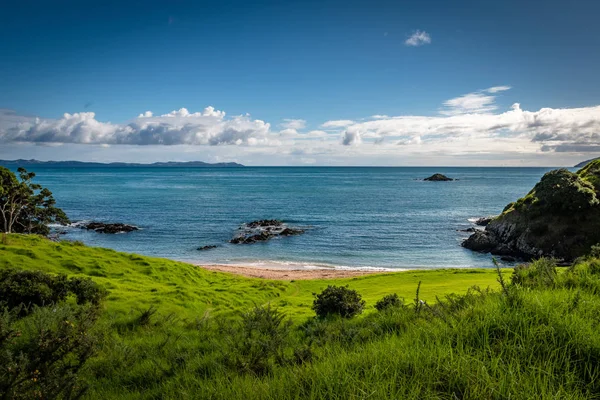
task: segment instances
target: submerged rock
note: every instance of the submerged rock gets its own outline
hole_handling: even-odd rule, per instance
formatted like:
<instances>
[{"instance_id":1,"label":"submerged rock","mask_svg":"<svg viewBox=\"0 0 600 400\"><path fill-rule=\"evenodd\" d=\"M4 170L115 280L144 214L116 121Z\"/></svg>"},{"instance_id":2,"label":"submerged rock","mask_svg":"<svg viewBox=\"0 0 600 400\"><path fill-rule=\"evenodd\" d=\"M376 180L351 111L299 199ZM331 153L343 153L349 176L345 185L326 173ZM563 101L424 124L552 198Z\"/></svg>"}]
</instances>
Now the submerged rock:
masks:
<instances>
[{"instance_id":1,"label":"submerged rock","mask_svg":"<svg viewBox=\"0 0 600 400\"><path fill-rule=\"evenodd\" d=\"M455 179L451 178L450 178L442 174L437 173L423 180L428 181L452 181Z\"/></svg>"},{"instance_id":2,"label":"submerged rock","mask_svg":"<svg viewBox=\"0 0 600 400\"><path fill-rule=\"evenodd\" d=\"M80 224L76 225L82 229L93 230L96 232L101 233L113 234L122 233L126 233L134 231L139 230L139 228L135 226L121 223L105 223L92 221L92 222Z\"/></svg>"},{"instance_id":3,"label":"submerged rock","mask_svg":"<svg viewBox=\"0 0 600 400\"><path fill-rule=\"evenodd\" d=\"M207 245L199 247L196 249L201 251L213 249L219 247L216 245Z\"/></svg>"},{"instance_id":4,"label":"submerged rock","mask_svg":"<svg viewBox=\"0 0 600 400\"><path fill-rule=\"evenodd\" d=\"M241 225L238 231L230 241L233 244L250 244L269 240L275 237L282 236L289 236L302 234L306 230L299 228L291 227L279 220L259 220Z\"/></svg>"},{"instance_id":5,"label":"submerged rock","mask_svg":"<svg viewBox=\"0 0 600 400\"><path fill-rule=\"evenodd\" d=\"M497 255L528 260L541 257L552 257L567 263L590 252L591 247L600 241L600 161L594 161L576 173L564 169L551 171L544 175L540 181L525 197L507 205L501 215L488 221L485 230L476 232L463 242L461 246L475 251L491 253Z\"/></svg>"}]
</instances>

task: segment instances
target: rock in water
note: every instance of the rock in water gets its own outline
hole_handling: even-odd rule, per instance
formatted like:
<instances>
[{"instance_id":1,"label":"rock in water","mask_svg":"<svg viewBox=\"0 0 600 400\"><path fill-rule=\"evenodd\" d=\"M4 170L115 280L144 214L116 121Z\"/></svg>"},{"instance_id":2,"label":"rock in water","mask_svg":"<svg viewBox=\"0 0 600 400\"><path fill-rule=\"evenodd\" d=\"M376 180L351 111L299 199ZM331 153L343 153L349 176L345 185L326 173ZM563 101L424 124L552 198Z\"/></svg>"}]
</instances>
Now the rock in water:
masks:
<instances>
[{"instance_id":1,"label":"rock in water","mask_svg":"<svg viewBox=\"0 0 600 400\"><path fill-rule=\"evenodd\" d=\"M576 258L588 254L592 246L600 242L600 160L590 163L576 173L563 169L551 171L544 175L538 184L525 197L507 205L501 215L489 221L484 231L476 232L462 243L464 247L475 251L488 252L497 255L527 259L543 257L552 257L570 263Z\"/></svg>"},{"instance_id":2,"label":"rock in water","mask_svg":"<svg viewBox=\"0 0 600 400\"><path fill-rule=\"evenodd\" d=\"M283 222L279 220L259 220L244 224L242 224L235 235L229 242L233 244L250 244L269 240L275 237L297 235L304 233L304 229L297 228L288 226Z\"/></svg>"},{"instance_id":3,"label":"rock in water","mask_svg":"<svg viewBox=\"0 0 600 400\"><path fill-rule=\"evenodd\" d=\"M437 173L423 180L428 181L453 181L454 179L448 177L442 174Z\"/></svg>"},{"instance_id":4,"label":"rock in water","mask_svg":"<svg viewBox=\"0 0 600 400\"><path fill-rule=\"evenodd\" d=\"M81 224L76 225L82 229L93 230L99 233L115 234L118 233L126 233L138 230L140 229L136 226L119 223L105 223L92 221L92 222Z\"/></svg>"},{"instance_id":5,"label":"rock in water","mask_svg":"<svg viewBox=\"0 0 600 400\"><path fill-rule=\"evenodd\" d=\"M204 245L206 246L202 246L196 249L201 251L213 249L219 247L216 245Z\"/></svg>"}]
</instances>

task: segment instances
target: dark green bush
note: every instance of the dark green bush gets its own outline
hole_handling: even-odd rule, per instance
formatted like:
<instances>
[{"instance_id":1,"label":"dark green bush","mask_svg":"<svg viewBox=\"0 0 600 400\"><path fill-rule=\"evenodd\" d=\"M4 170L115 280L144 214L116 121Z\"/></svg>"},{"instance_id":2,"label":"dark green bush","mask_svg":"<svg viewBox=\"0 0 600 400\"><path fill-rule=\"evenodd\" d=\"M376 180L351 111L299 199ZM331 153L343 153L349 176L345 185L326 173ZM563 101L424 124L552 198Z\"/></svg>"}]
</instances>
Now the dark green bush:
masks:
<instances>
[{"instance_id":1,"label":"dark green bush","mask_svg":"<svg viewBox=\"0 0 600 400\"><path fill-rule=\"evenodd\" d=\"M89 302L95 305L98 305L106 295L106 291L89 278L71 277L68 282L68 289L76 296L77 304L81 305Z\"/></svg>"},{"instance_id":2,"label":"dark green bush","mask_svg":"<svg viewBox=\"0 0 600 400\"><path fill-rule=\"evenodd\" d=\"M329 315L339 315L345 318L350 318L361 313L364 309L365 303L360 294L354 290L349 289L348 285L344 286L336 286L330 285L319 294L315 294L316 297L312 307L318 317L325 317Z\"/></svg>"},{"instance_id":3,"label":"dark green bush","mask_svg":"<svg viewBox=\"0 0 600 400\"><path fill-rule=\"evenodd\" d=\"M64 275L55 276L38 271L32 271L7 269L0 271L0 306L6 307L10 310L20 307L19 315L24 315L30 312L32 306L48 306L62 301L71 293L76 296L79 305L89 302L97 306L105 295L105 291L89 278L83 278L73 277L69 279Z\"/></svg>"},{"instance_id":4,"label":"dark green bush","mask_svg":"<svg viewBox=\"0 0 600 400\"><path fill-rule=\"evenodd\" d=\"M587 209L600 204L596 196L594 186L590 183L582 179L577 175L565 169L560 169L547 172L533 189L538 200L539 205L560 213L569 213Z\"/></svg>"},{"instance_id":5,"label":"dark green bush","mask_svg":"<svg viewBox=\"0 0 600 400\"><path fill-rule=\"evenodd\" d=\"M38 271L20 271L10 269L0 271L0 393L3 399L60 398L69 399L80 398L87 390L79 378L79 372L88 359L93 355L98 337L91 331L100 310L98 306L104 296L104 291L91 280L84 278L68 278L63 275L54 276ZM75 294L77 304L64 302L69 294Z\"/></svg>"},{"instance_id":6,"label":"dark green bush","mask_svg":"<svg viewBox=\"0 0 600 400\"><path fill-rule=\"evenodd\" d=\"M58 276L54 276L38 271L21 271L10 269L0 271L0 305L6 307L11 310L22 305L20 312L21 315L27 314L29 309L34 305L41 306L53 304L65 299L68 293L68 284L66 276L62 275Z\"/></svg>"},{"instance_id":7,"label":"dark green bush","mask_svg":"<svg viewBox=\"0 0 600 400\"><path fill-rule=\"evenodd\" d=\"M4 308L0 313L0 393L3 399L54 399L58 398L69 399L81 398L87 388L79 378L79 372L86 362L95 352L98 336L91 330L98 316L98 308L89 306L78 306L61 303L61 305L50 307L33 306L30 314L22 318L15 312Z\"/></svg>"},{"instance_id":8,"label":"dark green bush","mask_svg":"<svg viewBox=\"0 0 600 400\"><path fill-rule=\"evenodd\" d=\"M400 299L396 293L388 295L386 295L375 304L375 308L379 311L384 311L391 308L395 308L400 307L404 305L403 301Z\"/></svg>"}]
</instances>

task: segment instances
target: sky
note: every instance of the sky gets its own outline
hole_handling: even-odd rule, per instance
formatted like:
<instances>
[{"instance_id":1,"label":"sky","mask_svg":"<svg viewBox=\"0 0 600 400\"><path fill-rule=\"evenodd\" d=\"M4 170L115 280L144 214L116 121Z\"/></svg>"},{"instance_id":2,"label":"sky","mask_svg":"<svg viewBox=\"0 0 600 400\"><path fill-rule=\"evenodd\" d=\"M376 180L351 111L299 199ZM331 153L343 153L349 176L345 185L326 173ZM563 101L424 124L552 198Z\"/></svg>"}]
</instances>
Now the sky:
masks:
<instances>
[{"instance_id":1,"label":"sky","mask_svg":"<svg viewBox=\"0 0 600 400\"><path fill-rule=\"evenodd\" d=\"M174 161L240 162L247 165L516 166L567 166L600 155L600 23L600 2L595 0L465 1L438 0L402 1L248 1L192 2L30 1L5 2L0 9L0 131L0 159L18 159L151 162Z\"/></svg>"}]
</instances>

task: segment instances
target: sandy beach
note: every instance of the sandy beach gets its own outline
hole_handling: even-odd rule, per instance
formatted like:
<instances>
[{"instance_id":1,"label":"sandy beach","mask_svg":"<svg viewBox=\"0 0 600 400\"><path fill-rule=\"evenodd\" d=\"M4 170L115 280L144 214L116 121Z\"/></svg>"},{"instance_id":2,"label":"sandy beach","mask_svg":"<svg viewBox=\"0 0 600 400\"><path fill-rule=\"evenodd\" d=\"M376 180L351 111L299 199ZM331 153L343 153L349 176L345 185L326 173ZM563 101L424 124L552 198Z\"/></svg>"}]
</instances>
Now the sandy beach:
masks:
<instances>
[{"instance_id":1,"label":"sandy beach","mask_svg":"<svg viewBox=\"0 0 600 400\"><path fill-rule=\"evenodd\" d=\"M208 270L224 272L236 274L248 277L278 280L298 280L321 279L334 279L352 277L378 273L394 273L394 271L384 270L354 270L328 269L324 268L318 269L297 269L269 268L250 266L226 265L202 265L194 264L199 267Z\"/></svg>"}]
</instances>

